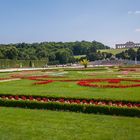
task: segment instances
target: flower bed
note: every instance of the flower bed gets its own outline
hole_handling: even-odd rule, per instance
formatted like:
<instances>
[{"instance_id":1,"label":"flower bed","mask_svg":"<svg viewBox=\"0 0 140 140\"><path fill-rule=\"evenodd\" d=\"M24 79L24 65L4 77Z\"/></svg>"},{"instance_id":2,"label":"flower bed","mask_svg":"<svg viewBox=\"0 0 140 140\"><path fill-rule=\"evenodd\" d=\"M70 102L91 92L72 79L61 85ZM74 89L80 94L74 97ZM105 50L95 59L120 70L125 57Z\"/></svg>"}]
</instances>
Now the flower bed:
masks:
<instances>
[{"instance_id":1,"label":"flower bed","mask_svg":"<svg viewBox=\"0 0 140 140\"><path fill-rule=\"evenodd\" d=\"M74 79L62 80L58 80L44 79L47 78L61 78L57 76L58 77L52 77L47 75L37 76L17 76L17 75L12 77L16 78L14 77L18 78L31 80L40 81L38 82L32 83L36 85L48 84L54 82L77 82L78 85L83 86L91 87L102 88L125 88L140 87L140 80L126 79ZM121 84L121 82L132 82L132 84ZM101 82L105 82L109 83L105 85L103 84L96 84L99 83L103 83Z\"/></svg>"},{"instance_id":2,"label":"flower bed","mask_svg":"<svg viewBox=\"0 0 140 140\"><path fill-rule=\"evenodd\" d=\"M8 95L4 96L4 95L0 97L0 106L13 107L29 108L34 109L44 109L57 110L70 111L88 113L97 113L113 115L133 116L137 116L140 117L140 104L138 103L125 103L121 102L105 101L90 100L82 99L83 100L77 99L59 98L36 97L30 96L16 96Z\"/></svg>"},{"instance_id":3,"label":"flower bed","mask_svg":"<svg viewBox=\"0 0 140 140\"><path fill-rule=\"evenodd\" d=\"M136 87L140 87L140 80L125 79L92 79L94 80L90 80L78 81L77 84L81 86L93 87L100 88L125 88ZM119 83L122 81L131 82L135 82L139 84L134 84L124 85ZM96 84L92 84L95 83L100 83L101 82L106 82L110 83L106 85Z\"/></svg>"},{"instance_id":4,"label":"flower bed","mask_svg":"<svg viewBox=\"0 0 140 140\"><path fill-rule=\"evenodd\" d=\"M23 100L30 101L45 102L57 102L61 103L74 104L88 104L86 105L90 104L104 106L109 106L124 107L131 107L129 108L134 107L138 108L140 107L140 103L138 102L130 102L116 101L106 100L102 100L86 99L70 98L65 98L57 97L59 98L50 97L34 96L17 95L13 96L15 95L2 95L1 94L0 99L9 100Z\"/></svg>"},{"instance_id":5,"label":"flower bed","mask_svg":"<svg viewBox=\"0 0 140 140\"><path fill-rule=\"evenodd\" d=\"M54 82L53 80L48 80L44 81L36 82L33 84L37 85L35 84L41 85L42 84L46 84Z\"/></svg>"}]
</instances>

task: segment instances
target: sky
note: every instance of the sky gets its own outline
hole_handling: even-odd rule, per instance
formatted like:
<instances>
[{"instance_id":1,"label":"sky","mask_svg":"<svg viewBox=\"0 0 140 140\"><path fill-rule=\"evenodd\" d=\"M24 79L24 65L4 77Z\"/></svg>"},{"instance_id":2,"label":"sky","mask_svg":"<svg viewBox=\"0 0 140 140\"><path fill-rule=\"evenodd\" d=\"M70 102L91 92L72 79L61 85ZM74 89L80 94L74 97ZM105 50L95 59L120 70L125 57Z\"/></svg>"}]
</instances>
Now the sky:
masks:
<instances>
[{"instance_id":1,"label":"sky","mask_svg":"<svg viewBox=\"0 0 140 140\"><path fill-rule=\"evenodd\" d=\"M63 41L63 42L74 41L83 41L81 40L91 41L95 40L103 43L111 47L115 47L115 43L126 43L127 41L140 42L140 0L0 0L0 44L17 43L25 42L28 43L50 41L54 41L58 42Z\"/></svg>"}]
</instances>

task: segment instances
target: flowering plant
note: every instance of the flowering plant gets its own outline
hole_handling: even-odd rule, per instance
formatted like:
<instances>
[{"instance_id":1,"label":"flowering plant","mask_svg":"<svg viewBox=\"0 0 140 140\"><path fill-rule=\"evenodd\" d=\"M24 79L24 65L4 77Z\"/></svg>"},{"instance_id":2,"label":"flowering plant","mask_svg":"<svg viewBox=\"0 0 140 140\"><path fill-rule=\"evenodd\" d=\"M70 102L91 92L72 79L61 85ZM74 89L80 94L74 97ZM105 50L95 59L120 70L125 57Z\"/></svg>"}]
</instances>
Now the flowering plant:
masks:
<instances>
[{"instance_id":1,"label":"flowering plant","mask_svg":"<svg viewBox=\"0 0 140 140\"><path fill-rule=\"evenodd\" d=\"M19 79L19 77L23 79L26 79L38 81L38 82L33 83L36 85L48 84L54 82L77 82L78 85L83 86L91 87L104 88L125 88L136 87L140 87L140 80L126 79L72 79L62 80L58 80L44 79L47 78L52 78L47 75L37 76L28 76L30 77L19 76L15 75L17 76L13 76L17 78L18 77ZM125 82L132 82L129 84L122 84L120 83L124 81ZM103 82L107 82L109 84L103 84L101 83ZM54 77L57 78L59 77ZM101 84L99 84L100 82Z\"/></svg>"},{"instance_id":2,"label":"flowering plant","mask_svg":"<svg viewBox=\"0 0 140 140\"><path fill-rule=\"evenodd\" d=\"M14 95L16 96L12 95L14 96L10 95L2 95L1 97L0 95L0 99L7 100L21 100L33 102L56 102L60 103L73 104L84 104L88 105L88 104L100 106L109 106L124 107L130 107L128 108L134 107L138 108L140 107L140 103L129 102L125 103L127 102L117 101L113 101L107 100L105 101L101 100L85 99L78 99L74 98L76 99L65 98L59 97L61 98L56 98L50 97L52 98L46 97L38 97L30 96Z\"/></svg>"},{"instance_id":3,"label":"flowering plant","mask_svg":"<svg viewBox=\"0 0 140 140\"><path fill-rule=\"evenodd\" d=\"M82 80L77 82L78 85L83 86L91 87L104 88L123 88L136 87L140 87L140 82L140 80L125 79L94 79L92 80L86 80L82 81ZM127 84L129 85L120 84L121 81L131 82L135 82L139 83L139 84ZM97 84L97 82L108 82L109 84L105 85L101 84L103 85L100 84ZM93 84L94 83L96 84Z\"/></svg>"}]
</instances>

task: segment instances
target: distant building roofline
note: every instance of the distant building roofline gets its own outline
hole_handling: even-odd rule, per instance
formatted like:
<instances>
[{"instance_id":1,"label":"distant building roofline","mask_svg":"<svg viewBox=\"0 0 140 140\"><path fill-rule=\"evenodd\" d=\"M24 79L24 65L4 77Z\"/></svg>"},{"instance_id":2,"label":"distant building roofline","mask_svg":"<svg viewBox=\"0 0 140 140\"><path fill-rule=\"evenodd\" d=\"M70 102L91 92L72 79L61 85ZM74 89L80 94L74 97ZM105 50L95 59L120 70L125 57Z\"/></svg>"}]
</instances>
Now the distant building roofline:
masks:
<instances>
[{"instance_id":1,"label":"distant building roofline","mask_svg":"<svg viewBox=\"0 0 140 140\"><path fill-rule=\"evenodd\" d=\"M124 44L117 44L115 45L116 49L123 48L136 48L140 47L140 43L135 43L131 41L129 41Z\"/></svg>"}]
</instances>

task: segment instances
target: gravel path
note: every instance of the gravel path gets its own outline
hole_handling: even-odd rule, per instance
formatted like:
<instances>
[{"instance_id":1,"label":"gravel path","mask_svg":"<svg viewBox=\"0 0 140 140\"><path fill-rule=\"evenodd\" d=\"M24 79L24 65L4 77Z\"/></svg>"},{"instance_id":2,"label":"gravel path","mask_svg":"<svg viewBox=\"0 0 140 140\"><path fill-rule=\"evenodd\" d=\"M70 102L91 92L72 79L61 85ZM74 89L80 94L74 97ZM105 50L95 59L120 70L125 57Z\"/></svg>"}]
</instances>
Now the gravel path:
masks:
<instances>
[{"instance_id":1,"label":"gravel path","mask_svg":"<svg viewBox=\"0 0 140 140\"><path fill-rule=\"evenodd\" d=\"M22 80L19 78L14 78L16 79L12 79L0 80L0 82L7 82L11 81Z\"/></svg>"}]
</instances>

